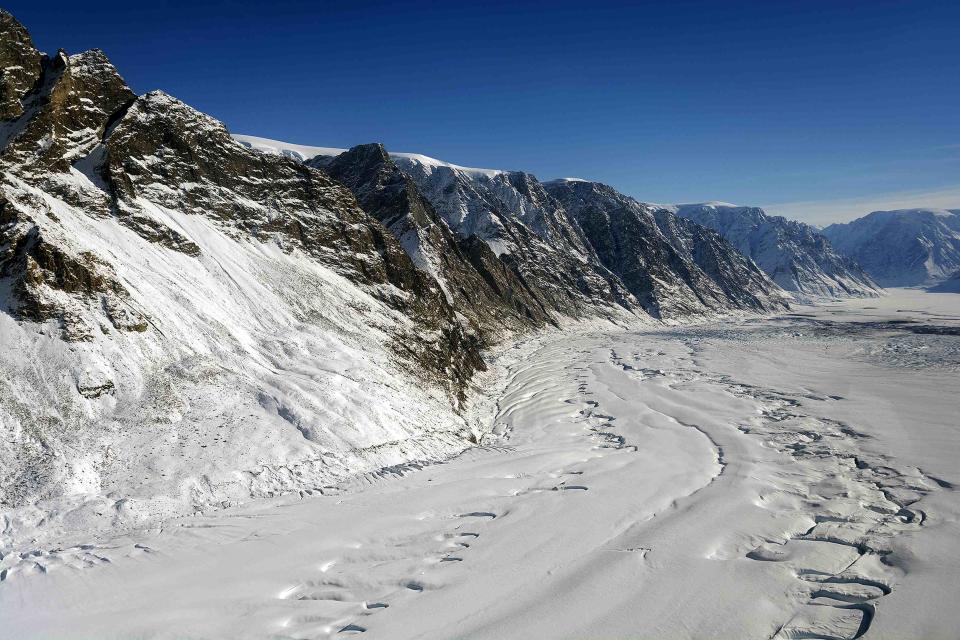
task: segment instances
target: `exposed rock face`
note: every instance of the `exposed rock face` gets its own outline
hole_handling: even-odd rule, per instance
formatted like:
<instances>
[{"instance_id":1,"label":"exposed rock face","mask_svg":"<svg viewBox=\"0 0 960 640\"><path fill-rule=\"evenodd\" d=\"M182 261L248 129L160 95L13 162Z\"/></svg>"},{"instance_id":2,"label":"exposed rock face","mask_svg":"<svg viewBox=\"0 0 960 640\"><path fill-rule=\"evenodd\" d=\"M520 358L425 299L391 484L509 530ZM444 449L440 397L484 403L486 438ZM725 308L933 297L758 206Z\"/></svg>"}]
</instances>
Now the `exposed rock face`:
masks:
<instances>
[{"instance_id":1,"label":"exposed rock face","mask_svg":"<svg viewBox=\"0 0 960 640\"><path fill-rule=\"evenodd\" d=\"M47 240L40 228L28 214L0 194L0 278L9 280L16 304L12 311L20 317L39 322L51 319L59 320L65 341L88 341L93 339L93 329L79 310L82 306L93 310L93 315L105 317L115 329L123 331L145 331L148 327L146 317L128 305L128 291L116 278L110 266L93 253L85 252L74 254L63 244Z\"/></svg>"},{"instance_id":2,"label":"exposed rock face","mask_svg":"<svg viewBox=\"0 0 960 640\"><path fill-rule=\"evenodd\" d=\"M483 335L500 336L506 330L514 330L542 324L550 319L542 304L509 269L503 268L494 254L457 237L413 183L396 165L381 144L359 145L332 159L324 158L321 165L325 171L352 191L365 211L385 225L395 236L418 268L432 276L440 285L450 303L468 318L475 329Z\"/></svg>"},{"instance_id":3,"label":"exposed rock face","mask_svg":"<svg viewBox=\"0 0 960 640\"><path fill-rule=\"evenodd\" d=\"M398 165L414 182L452 229L463 237L477 237L510 267L545 307L559 314L576 317L595 314L603 308L616 310L637 309L637 302L614 274L602 264L580 228L532 175L526 173L464 168L413 154L399 154L395 159Z\"/></svg>"},{"instance_id":4,"label":"exposed rock face","mask_svg":"<svg viewBox=\"0 0 960 640\"><path fill-rule=\"evenodd\" d=\"M20 173L37 181L43 180L47 172L66 173L74 163L91 151L100 140L112 116L135 96L100 50L93 50L69 57L62 51L52 58L43 57L37 89L23 98L24 112L16 121L6 125L9 132L0 152L0 158L5 164L19 168Z\"/></svg>"},{"instance_id":5,"label":"exposed rock face","mask_svg":"<svg viewBox=\"0 0 960 640\"><path fill-rule=\"evenodd\" d=\"M776 216L769 216L762 209L754 207L738 207L717 203L675 205L669 208L678 215L715 230L745 255L749 257L779 286L800 298L839 297L873 297L879 294L880 288L856 262L837 252L826 238L810 225Z\"/></svg>"},{"instance_id":6,"label":"exposed rock face","mask_svg":"<svg viewBox=\"0 0 960 640\"><path fill-rule=\"evenodd\" d=\"M24 111L22 99L33 88L40 76L42 56L35 48L29 33L8 13L0 8L0 122L18 118Z\"/></svg>"},{"instance_id":7,"label":"exposed rock face","mask_svg":"<svg viewBox=\"0 0 960 640\"><path fill-rule=\"evenodd\" d=\"M650 313L661 318L676 318L708 311L746 309L771 311L784 308L785 302L781 291L763 275L751 261L740 254L716 233L678 217L665 210L642 204L600 183L577 180L558 180L546 184L547 190L567 209L583 230L603 263L613 270Z\"/></svg>"},{"instance_id":8,"label":"exposed rock face","mask_svg":"<svg viewBox=\"0 0 960 640\"><path fill-rule=\"evenodd\" d=\"M859 263L880 285L893 287L926 284L947 278L960 267L960 210L926 209L908 209L891 211L878 211L848 223L830 225L822 231L838 250Z\"/></svg>"}]
</instances>

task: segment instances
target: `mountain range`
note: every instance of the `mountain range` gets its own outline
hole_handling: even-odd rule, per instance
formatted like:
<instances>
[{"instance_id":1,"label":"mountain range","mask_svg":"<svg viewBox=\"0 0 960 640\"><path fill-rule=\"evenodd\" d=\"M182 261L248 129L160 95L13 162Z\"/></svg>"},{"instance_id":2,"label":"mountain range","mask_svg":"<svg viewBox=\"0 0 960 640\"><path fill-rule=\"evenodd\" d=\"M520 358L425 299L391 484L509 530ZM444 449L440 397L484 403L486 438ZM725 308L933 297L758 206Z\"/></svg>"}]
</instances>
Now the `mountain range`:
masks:
<instances>
[{"instance_id":1,"label":"mountain range","mask_svg":"<svg viewBox=\"0 0 960 640\"><path fill-rule=\"evenodd\" d=\"M960 268L960 209L906 209L889 211L877 211L848 223L830 225L821 231L838 249L859 263L881 285L890 287L929 284L948 277Z\"/></svg>"},{"instance_id":2,"label":"mountain range","mask_svg":"<svg viewBox=\"0 0 960 640\"><path fill-rule=\"evenodd\" d=\"M778 216L772 216L757 207L739 207L723 203L680 204L670 208L678 215L718 231L740 251L748 256L780 286L793 294L795 298L808 300L826 297L871 297L879 295L880 287L854 260L838 252L827 238L812 226Z\"/></svg>"}]
</instances>

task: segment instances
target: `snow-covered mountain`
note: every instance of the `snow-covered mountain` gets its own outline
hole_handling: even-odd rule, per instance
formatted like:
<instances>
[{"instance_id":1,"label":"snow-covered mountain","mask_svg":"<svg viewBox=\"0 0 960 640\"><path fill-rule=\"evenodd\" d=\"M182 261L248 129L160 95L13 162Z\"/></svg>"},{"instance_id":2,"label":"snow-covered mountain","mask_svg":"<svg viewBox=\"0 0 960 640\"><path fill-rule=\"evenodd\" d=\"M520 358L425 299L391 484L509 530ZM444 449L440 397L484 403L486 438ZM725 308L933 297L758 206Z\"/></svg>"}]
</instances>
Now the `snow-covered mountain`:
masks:
<instances>
[{"instance_id":1,"label":"snow-covered mountain","mask_svg":"<svg viewBox=\"0 0 960 640\"><path fill-rule=\"evenodd\" d=\"M659 235L642 262L662 281L655 304L643 299L618 262L543 185L527 173L463 168L410 153L389 157L380 145L362 145L348 151L234 140L221 123L160 91L136 96L102 52L41 54L15 18L0 11L0 362L0 502L7 517L0 541L31 534L40 522L48 529L124 526L282 492L316 489L342 477L405 462L449 456L481 438L463 406L474 375L485 367L482 349L516 332L571 318L603 317L649 323L651 316L680 319L728 311L771 311L785 308L782 292L711 231L658 212ZM609 233L635 239L614 220Z\"/></svg>"},{"instance_id":2,"label":"snow-covered mountain","mask_svg":"<svg viewBox=\"0 0 960 640\"><path fill-rule=\"evenodd\" d=\"M737 206L725 203L711 202L707 203L673 205L668 208L680 216L717 231L745 255L749 257L780 286L798 298L841 297L870 297L878 295L880 287L863 270L856 262L838 253L826 238L812 226L778 216L769 216L761 208Z\"/></svg>"},{"instance_id":3,"label":"snow-covered mountain","mask_svg":"<svg viewBox=\"0 0 960 640\"><path fill-rule=\"evenodd\" d=\"M362 207L371 215L383 223L399 240L418 268L428 273L438 282L449 302L470 320L475 331L486 338L499 336L531 324L542 324L551 320L543 300L532 291L482 242L472 242L452 231L409 177L402 172L381 144L368 144L355 147L332 158L321 156L324 171L353 191Z\"/></svg>"},{"instance_id":4,"label":"snow-covered mountain","mask_svg":"<svg viewBox=\"0 0 960 640\"><path fill-rule=\"evenodd\" d=\"M637 227L625 215L614 219L611 231L630 239L631 244L620 256L610 252L602 233L586 225L577 200L568 198L562 185L591 185L622 206L641 205L611 188L582 180L569 179L542 184L530 173L465 167L413 153L390 153L393 163L407 175L446 223L459 237L485 244L510 266L544 307L558 313L575 316L609 306L642 309L657 318L672 319L735 309L772 310L784 308L787 296L720 236L697 224L688 223L661 209L658 222L644 212L651 223ZM307 164L325 168L335 167L342 150L298 145L249 136L235 136L238 140L268 154L306 158ZM634 265L625 271L624 260Z\"/></svg>"},{"instance_id":5,"label":"snow-covered mountain","mask_svg":"<svg viewBox=\"0 0 960 640\"><path fill-rule=\"evenodd\" d=\"M10 14L0 13L3 121L0 125L0 450L0 502L7 516L1 536L28 535L32 525L76 527L119 526L278 492L319 487L337 478L409 460L450 455L476 439L456 410L474 370L483 366L477 341L432 276L419 269L392 233L360 207L350 191L323 173L292 159L261 154L234 142L222 124L159 91L136 97L100 51L42 56Z\"/></svg>"},{"instance_id":6,"label":"snow-covered mountain","mask_svg":"<svg viewBox=\"0 0 960 640\"><path fill-rule=\"evenodd\" d=\"M566 316L579 317L595 314L602 309L609 313L642 309L615 275L601 263L579 227L555 200L549 197L535 177L527 173L463 167L418 154L397 153L391 155L393 162L413 183L449 228L459 237L477 247L482 246L512 271L539 305L550 312ZM321 154L308 159L308 164L320 167L336 163L335 158ZM286 150L284 143L274 142L278 149Z\"/></svg>"},{"instance_id":7,"label":"snow-covered mountain","mask_svg":"<svg viewBox=\"0 0 960 640\"><path fill-rule=\"evenodd\" d=\"M858 262L876 281L885 286L908 286L928 283L945 278L960 268L960 209L907 209L888 211L876 211L849 223L829 225L822 232L837 249Z\"/></svg>"},{"instance_id":8,"label":"snow-covered mountain","mask_svg":"<svg viewBox=\"0 0 960 640\"><path fill-rule=\"evenodd\" d=\"M517 260L517 270L544 290L570 289L571 285L591 298L612 299L621 305L637 301L652 316L665 319L733 309L773 310L784 307L781 292L759 273L757 278L743 270L704 272L691 262L708 232L693 224L684 239L674 236L677 253L670 254L663 239L653 239L634 245L637 260L642 261L650 278L657 279L657 272L670 303L645 297L646 291L635 287L623 277L621 257L609 254L594 229L588 228L568 200L557 196L565 192L554 183L542 184L529 173L513 171L468 170L433 161L428 158L405 155L396 161L414 180L452 227L466 233L477 231L479 236L496 250ZM742 257L728 244L717 237L712 239L724 265L739 265ZM715 295L717 291L729 290L731 282L746 295ZM630 224L624 219L614 221L617 233L632 234L623 225ZM686 274L697 271L706 278L689 278ZM627 197L610 189L620 199ZM591 183L569 182L574 185Z\"/></svg>"}]
</instances>

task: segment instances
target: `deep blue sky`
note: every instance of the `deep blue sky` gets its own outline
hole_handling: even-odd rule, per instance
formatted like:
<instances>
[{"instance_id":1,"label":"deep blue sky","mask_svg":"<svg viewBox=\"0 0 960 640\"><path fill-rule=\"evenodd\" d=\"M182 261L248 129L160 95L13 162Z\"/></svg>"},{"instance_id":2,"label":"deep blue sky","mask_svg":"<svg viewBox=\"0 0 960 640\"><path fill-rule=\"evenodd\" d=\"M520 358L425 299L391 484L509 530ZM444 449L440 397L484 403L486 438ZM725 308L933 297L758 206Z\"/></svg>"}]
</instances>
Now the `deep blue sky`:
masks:
<instances>
[{"instance_id":1,"label":"deep blue sky","mask_svg":"<svg viewBox=\"0 0 960 640\"><path fill-rule=\"evenodd\" d=\"M641 199L662 202L718 200L755 204L831 201L825 213L803 205L784 205L783 211L816 221L845 216L828 212L833 200L863 202L900 191L915 205L960 195L960 3L867 1L606 3L602 2L332 2L128 2L8 2L5 6L26 25L42 50L103 48L136 92L159 88L224 121L232 131L306 144L342 146L381 140L391 150L419 152L463 165L529 170L540 177L579 176L603 181Z\"/></svg>"}]
</instances>

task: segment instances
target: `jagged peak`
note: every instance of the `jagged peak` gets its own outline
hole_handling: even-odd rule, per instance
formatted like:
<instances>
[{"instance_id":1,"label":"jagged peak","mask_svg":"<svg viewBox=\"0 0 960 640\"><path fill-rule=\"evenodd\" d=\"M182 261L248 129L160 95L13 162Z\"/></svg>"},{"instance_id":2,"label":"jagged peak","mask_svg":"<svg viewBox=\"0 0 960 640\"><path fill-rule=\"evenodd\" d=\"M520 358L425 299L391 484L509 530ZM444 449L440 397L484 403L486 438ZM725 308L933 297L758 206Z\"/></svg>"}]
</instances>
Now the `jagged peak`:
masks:
<instances>
[{"instance_id":1,"label":"jagged peak","mask_svg":"<svg viewBox=\"0 0 960 640\"><path fill-rule=\"evenodd\" d=\"M222 122L194 108L173 96L161 90L153 90L136 98L127 113L124 119L133 118L158 117L165 120L180 119L204 129L215 130L229 137L229 133Z\"/></svg>"},{"instance_id":2,"label":"jagged peak","mask_svg":"<svg viewBox=\"0 0 960 640\"><path fill-rule=\"evenodd\" d=\"M19 37L21 41L25 40L33 47L32 38L28 31L20 21L11 13L4 9L0 8L0 33L7 34L14 31Z\"/></svg>"},{"instance_id":3,"label":"jagged peak","mask_svg":"<svg viewBox=\"0 0 960 640\"><path fill-rule=\"evenodd\" d=\"M69 55L68 58L71 67L86 66L105 66L117 73L116 68L104 51L98 48L94 48L75 54Z\"/></svg>"},{"instance_id":4,"label":"jagged peak","mask_svg":"<svg viewBox=\"0 0 960 640\"><path fill-rule=\"evenodd\" d=\"M375 142L373 143L366 143L353 146L338 158L344 156L362 158L367 161L372 160L378 162L385 162L389 160L390 156L382 143Z\"/></svg>"}]
</instances>

